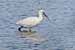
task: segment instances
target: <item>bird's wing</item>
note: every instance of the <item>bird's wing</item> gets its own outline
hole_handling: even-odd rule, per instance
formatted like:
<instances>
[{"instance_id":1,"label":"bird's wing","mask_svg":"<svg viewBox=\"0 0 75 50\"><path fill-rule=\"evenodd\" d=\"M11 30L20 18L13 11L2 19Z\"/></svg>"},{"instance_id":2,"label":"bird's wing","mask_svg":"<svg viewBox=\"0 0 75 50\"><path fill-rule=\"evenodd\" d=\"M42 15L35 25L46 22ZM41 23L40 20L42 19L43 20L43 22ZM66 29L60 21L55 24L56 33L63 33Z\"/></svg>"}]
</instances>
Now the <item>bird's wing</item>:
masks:
<instances>
[{"instance_id":1,"label":"bird's wing","mask_svg":"<svg viewBox=\"0 0 75 50\"><path fill-rule=\"evenodd\" d=\"M31 25L36 22L34 21L37 21L37 17L29 17L18 21L17 24L22 25Z\"/></svg>"}]
</instances>

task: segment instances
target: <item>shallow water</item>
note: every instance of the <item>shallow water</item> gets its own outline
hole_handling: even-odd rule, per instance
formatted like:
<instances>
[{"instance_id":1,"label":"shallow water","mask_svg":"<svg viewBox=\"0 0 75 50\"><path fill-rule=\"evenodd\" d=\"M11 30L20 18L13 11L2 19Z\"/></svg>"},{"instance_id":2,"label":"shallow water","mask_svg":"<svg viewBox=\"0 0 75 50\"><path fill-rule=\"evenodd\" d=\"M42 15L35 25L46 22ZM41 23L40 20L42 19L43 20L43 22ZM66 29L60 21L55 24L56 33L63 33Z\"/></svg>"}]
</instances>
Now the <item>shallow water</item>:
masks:
<instances>
[{"instance_id":1,"label":"shallow water","mask_svg":"<svg viewBox=\"0 0 75 50\"><path fill-rule=\"evenodd\" d=\"M75 33L74 35L75 31L74 32L75 28L75 21L74 23L75 16L74 18L75 14L74 16L75 10L75 1L73 0L42 0L44 1L40 0L30 0L32 1L28 0L0 0L0 50L75 50L75 42L74 44L75 40ZM23 18L31 16L36 15L36 12L39 7L43 7L41 8L45 9L46 13L49 17L51 21L52 22L49 22L45 19L39 26L34 28L39 33L49 39L47 40L49 41L42 42L44 43L39 43L33 42L30 40L28 40L22 37L18 34L18 30L17 29L19 26L15 24L19 19L23 19ZM25 15L26 16L21 16L21 15Z\"/></svg>"}]
</instances>

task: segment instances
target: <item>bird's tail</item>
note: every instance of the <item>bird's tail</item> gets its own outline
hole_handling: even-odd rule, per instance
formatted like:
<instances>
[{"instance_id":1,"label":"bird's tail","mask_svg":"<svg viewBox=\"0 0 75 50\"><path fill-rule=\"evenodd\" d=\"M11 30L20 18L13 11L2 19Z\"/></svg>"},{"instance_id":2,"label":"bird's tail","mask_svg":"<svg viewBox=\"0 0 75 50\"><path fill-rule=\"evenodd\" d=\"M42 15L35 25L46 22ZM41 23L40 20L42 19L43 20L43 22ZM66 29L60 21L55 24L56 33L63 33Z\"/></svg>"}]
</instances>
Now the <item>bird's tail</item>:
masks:
<instances>
[{"instance_id":1,"label":"bird's tail","mask_svg":"<svg viewBox=\"0 0 75 50\"><path fill-rule=\"evenodd\" d=\"M21 21L17 21L16 23L17 25L21 23Z\"/></svg>"}]
</instances>

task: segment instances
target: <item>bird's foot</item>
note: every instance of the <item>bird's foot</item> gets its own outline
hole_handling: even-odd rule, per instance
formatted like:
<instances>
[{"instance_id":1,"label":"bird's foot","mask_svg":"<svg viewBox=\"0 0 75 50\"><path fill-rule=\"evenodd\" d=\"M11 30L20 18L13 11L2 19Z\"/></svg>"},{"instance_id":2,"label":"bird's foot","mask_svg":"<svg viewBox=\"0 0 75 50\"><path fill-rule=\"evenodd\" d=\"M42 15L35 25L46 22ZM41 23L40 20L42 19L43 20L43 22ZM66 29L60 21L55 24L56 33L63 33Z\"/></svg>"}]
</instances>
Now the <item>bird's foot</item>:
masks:
<instances>
[{"instance_id":1,"label":"bird's foot","mask_svg":"<svg viewBox=\"0 0 75 50\"><path fill-rule=\"evenodd\" d=\"M18 32L23 32L27 33L29 31L25 30L20 31Z\"/></svg>"},{"instance_id":2,"label":"bird's foot","mask_svg":"<svg viewBox=\"0 0 75 50\"><path fill-rule=\"evenodd\" d=\"M28 31L27 34L29 35L31 35L37 32L35 31Z\"/></svg>"},{"instance_id":3,"label":"bird's foot","mask_svg":"<svg viewBox=\"0 0 75 50\"><path fill-rule=\"evenodd\" d=\"M27 30L23 30L20 32L32 33L36 33L38 31L31 31L33 30L29 31Z\"/></svg>"},{"instance_id":4,"label":"bird's foot","mask_svg":"<svg viewBox=\"0 0 75 50\"><path fill-rule=\"evenodd\" d=\"M32 33L36 33L36 31L29 31Z\"/></svg>"}]
</instances>

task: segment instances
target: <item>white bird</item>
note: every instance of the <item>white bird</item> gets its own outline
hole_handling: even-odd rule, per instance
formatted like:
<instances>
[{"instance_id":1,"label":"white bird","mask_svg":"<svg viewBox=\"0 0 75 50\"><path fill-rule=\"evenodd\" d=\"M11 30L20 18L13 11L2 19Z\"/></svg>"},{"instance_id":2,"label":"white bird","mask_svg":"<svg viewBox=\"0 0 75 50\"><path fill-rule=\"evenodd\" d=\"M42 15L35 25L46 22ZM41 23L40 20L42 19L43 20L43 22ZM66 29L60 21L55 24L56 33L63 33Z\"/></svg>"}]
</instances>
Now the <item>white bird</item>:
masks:
<instances>
[{"instance_id":1,"label":"white bird","mask_svg":"<svg viewBox=\"0 0 75 50\"><path fill-rule=\"evenodd\" d=\"M48 20L49 19L47 15L45 13L43 9L41 9L38 11L38 15L35 17L28 17L24 19L20 20L15 24L17 24L21 26L21 27L17 29L21 32L23 31L20 29L25 28L29 28L29 31L27 32L31 32L31 28L39 24L44 18L45 16Z\"/></svg>"}]
</instances>

